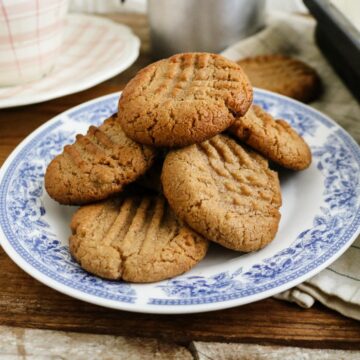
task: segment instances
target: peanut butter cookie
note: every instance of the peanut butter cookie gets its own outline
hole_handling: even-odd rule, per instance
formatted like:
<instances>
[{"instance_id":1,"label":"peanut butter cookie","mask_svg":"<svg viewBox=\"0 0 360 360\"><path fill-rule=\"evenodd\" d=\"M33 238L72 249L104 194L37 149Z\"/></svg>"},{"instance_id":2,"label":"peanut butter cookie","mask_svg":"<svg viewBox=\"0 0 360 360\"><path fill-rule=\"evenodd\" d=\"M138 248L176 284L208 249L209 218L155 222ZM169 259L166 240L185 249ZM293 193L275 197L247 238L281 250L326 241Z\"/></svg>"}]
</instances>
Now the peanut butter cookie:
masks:
<instances>
[{"instance_id":1,"label":"peanut butter cookie","mask_svg":"<svg viewBox=\"0 0 360 360\"><path fill-rule=\"evenodd\" d=\"M257 105L252 105L244 117L238 118L229 129L230 133L234 134L237 138L244 142L262 154L269 159L283 167L294 170L302 170L310 166L312 158L310 148L299 134L284 120L275 120L272 116Z\"/></svg>"},{"instance_id":2,"label":"peanut butter cookie","mask_svg":"<svg viewBox=\"0 0 360 360\"><path fill-rule=\"evenodd\" d=\"M320 79L315 70L303 62L299 60L283 55L261 55L259 56L251 57L240 60L238 63L243 69L249 78L251 83L255 87L262 88L288 96L303 102L309 102L315 99L320 94Z\"/></svg>"},{"instance_id":3,"label":"peanut butter cookie","mask_svg":"<svg viewBox=\"0 0 360 360\"><path fill-rule=\"evenodd\" d=\"M246 76L239 65L219 55L206 53L184 53L153 63L142 70L126 85L119 102L119 119L125 133L134 140L140 143L157 146L178 147L203 141L221 132L231 125L236 117L244 115L252 102L252 88Z\"/></svg>"},{"instance_id":4,"label":"peanut butter cookie","mask_svg":"<svg viewBox=\"0 0 360 360\"><path fill-rule=\"evenodd\" d=\"M152 165L155 153L153 148L136 143L125 135L114 114L99 127L91 126L85 136L77 135L75 144L64 146L63 153L55 157L48 165L45 176L45 186L49 196L62 204L81 204L103 199L110 195L121 191L125 185L133 181L141 175Z\"/></svg>"},{"instance_id":5,"label":"peanut butter cookie","mask_svg":"<svg viewBox=\"0 0 360 360\"><path fill-rule=\"evenodd\" d=\"M187 271L194 266L205 256L208 246L207 241L179 221L168 206L164 198L144 195L145 196L123 196L95 204L83 206L74 214L71 224L72 234L70 238L70 251L81 267L90 272L101 277L114 280L121 279L131 282L151 282L158 281L179 275Z\"/></svg>"},{"instance_id":6,"label":"peanut butter cookie","mask_svg":"<svg viewBox=\"0 0 360 360\"><path fill-rule=\"evenodd\" d=\"M164 193L176 215L183 220L191 227L205 237L226 247L234 250L247 252L258 250L273 240L277 231L280 218L281 195L278 177L276 173L269 169L267 161L260 155L244 148L231 139L224 135L218 135L208 141L170 152L165 159L162 174L162 181Z\"/></svg>"}]
</instances>

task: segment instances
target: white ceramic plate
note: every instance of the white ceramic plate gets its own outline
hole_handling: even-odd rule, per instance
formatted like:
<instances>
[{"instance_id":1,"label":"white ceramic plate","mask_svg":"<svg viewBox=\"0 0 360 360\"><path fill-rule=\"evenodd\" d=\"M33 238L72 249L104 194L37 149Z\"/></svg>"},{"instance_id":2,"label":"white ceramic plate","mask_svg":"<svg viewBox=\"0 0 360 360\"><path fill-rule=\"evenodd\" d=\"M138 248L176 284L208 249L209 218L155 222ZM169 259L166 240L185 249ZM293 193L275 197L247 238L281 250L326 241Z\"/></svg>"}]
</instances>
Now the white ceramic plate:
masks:
<instances>
[{"instance_id":1,"label":"white ceramic plate","mask_svg":"<svg viewBox=\"0 0 360 360\"><path fill-rule=\"evenodd\" d=\"M58 60L54 68L49 75L38 81L11 87L0 87L0 108L4 108L37 103L82 91L102 82L120 73L129 67L137 58L139 54L140 41L131 31L128 27L121 25L109 20L94 16L69 14L66 20L64 39Z\"/></svg>"},{"instance_id":2,"label":"white ceramic plate","mask_svg":"<svg viewBox=\"0 0 360 360\"><path fill-rule=\"evenodd\" d=\"M261 90L255 90L255 102L275 116L281 117L290 122L312 147L313 162L310 168L298 173L284 171L280 174L283 198L282 215L279 232L273 242L260 251L244 255L212 245L206 258L190 272L171 280L145 285L102 280L83 271L71 257L68 250L69 223L75 207L61 206L49 198L43 187L43 177L48 162L61 151L64 145L73 141L76 133L85 132L90 124L97 124L116 111L119 94L114 94L90 101L59 115L42 126L22 142L10 156L0 171L0 232L1 244L10 257L29 274L50 287L76 298L111 308L150 313L186 313L207 311L231 307L263 299L292 287L314 275L331 263L348 248L359 232L360 218L360 148L347 133L329 118L307 106L285 97Z\"/></svg>"}]
</instances>

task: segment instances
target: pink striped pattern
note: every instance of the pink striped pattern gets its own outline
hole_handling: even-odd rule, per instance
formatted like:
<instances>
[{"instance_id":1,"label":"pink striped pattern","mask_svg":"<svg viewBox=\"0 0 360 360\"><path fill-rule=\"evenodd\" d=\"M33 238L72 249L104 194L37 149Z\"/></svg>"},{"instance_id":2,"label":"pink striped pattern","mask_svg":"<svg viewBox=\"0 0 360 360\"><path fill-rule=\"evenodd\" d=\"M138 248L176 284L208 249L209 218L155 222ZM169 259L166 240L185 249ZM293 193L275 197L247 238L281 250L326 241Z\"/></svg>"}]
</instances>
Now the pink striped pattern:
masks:
<instances>
[{"instance_id":1,"label":"pink striped pattern","mask_svg":"<svg viewBox=\"0 0 360 360\"><path fill-rule=\"evenodd\" d=\"M34 9L34 1L24 0L18 1L20 0L2 0L3 5L7 8L7 13L10 18L14 18L26 16L33 13ZM47 11L53 8L58 8L59 4L59 0L39 0L38 4L40 11ZM0 18L1 21L1 15Z\"/></svg>"},{"instance_id":2,"label":"pink striped pattern","mask_svg":"<svg viewBox=\"0 0 360 360\"><path fill-rule=\"evenodd\" d=\"M50 70L54 63L61 47L63 26L66 13L68 0L0 0L0 48L1 53L0 66L0 86L23 83L40 78Z\"/></svg>"},{"instance_id":3,"label":"pink striped pattern","mask_svg":"<svg viewBox=\"0 0 360 360\"><path fill-rule=\"evenodd\" d=\"M16 52L12 31L10 25L9 17L8 15L8 11L3 1L4 0L0 0L0 4L3 16L3 21L5 22L7 34L8 36L8 41L10 44L11 51L13 55L15 61L17 72L21 78L22 74L20 63Z\"/></svg>"},{"instance_id":4,"label":"pink striped pattern","mask_svg":"<svg viewBox=\"0 0 360 360\"><path fill-rule=\"evenodd\" d=\"M40 52L40 46L38 43L38 56L36 57L21 58L21 68L18 69L20 72L22 67L31 66L39 66L44 62L47 60L51 59L59 53L59 49L57 48L53 50L46 53ZM16 63L15 63L11 61L0 61L0 72L5 72L11 70L11 69L20 67L17 61Z\"/></svg>"},{"instance_id":5,"label":"pink striped pattern","mask_svg":"<svg viewBox=\"0 0 360 360\"><path fill-rule=\"evenodd\" d=\"M19 42L25 42L34 40L35 39L33 38L37 36L40 40L42 35L45 37L49 37L53 35L55 33L61 28L63 24L63 20L60 20L55 23L45 26L42 27L42 31L37 34L36 35L36 31L30 31L14 34L12 36L12 40L14 43ZM0 48L5 46L7 42L11 42L9 40L9 36L7 35L1 35L0 33Z\"/></svg>"},{"instance_id":6,"label":"pink striped pattern","mask_svg":"<svg viewBox=\"0 0 360 360\"><path fill-rule=\"evenodd\" d=\"M130 65L138 55L140 41L125 27L99 17L80 15L68 15L67 19L62 47L55 66L50 75L34 82L12 87L0 88L0 103L14 103L14 99L19 99L20 104L25 99L30 98L39 99L56 97L55 94L64 94L74 92L74 89L85 88L102 81L114 75ZM33 65L33 59L27 58L27 64ZM45 63L47 54L43 54L43 59ZM0 58L0 71L3 63Z\"/></svg>"}]
</instances>

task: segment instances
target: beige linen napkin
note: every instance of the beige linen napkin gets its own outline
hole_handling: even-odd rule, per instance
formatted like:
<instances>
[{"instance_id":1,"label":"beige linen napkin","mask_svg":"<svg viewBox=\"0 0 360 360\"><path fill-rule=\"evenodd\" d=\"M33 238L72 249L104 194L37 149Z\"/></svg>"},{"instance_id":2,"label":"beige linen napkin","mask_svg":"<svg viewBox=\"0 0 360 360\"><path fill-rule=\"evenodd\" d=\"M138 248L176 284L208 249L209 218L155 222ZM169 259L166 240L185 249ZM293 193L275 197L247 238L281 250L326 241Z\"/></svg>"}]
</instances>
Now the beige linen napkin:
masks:
<instances>
[{"instance_id":1,"label":"beige linen napkin","mask_svg":"<svg viewBox=\"0 0 360 360\"><path fill-rule=\"evenodd\" d=\"M328 63L317 47L314 41L314 32L315 24L314 20L298 15L282 15L278 13L271 13L268 19L268 25L265 29L251 37L241 41L222 52L227 57L234 60L254 55L274 53L286 54L303 60L317 70L321 78L324 90L320 98L310 105L330 116L342 126L359 142L360 138L360 109L359 105ZM277 298L294 302L305 308L311 307L316 300L346 316L360 320L360 238L358 238L350 248L337 261L314 277L292 289L275 296Z\"/></svg>"}]
</instances>

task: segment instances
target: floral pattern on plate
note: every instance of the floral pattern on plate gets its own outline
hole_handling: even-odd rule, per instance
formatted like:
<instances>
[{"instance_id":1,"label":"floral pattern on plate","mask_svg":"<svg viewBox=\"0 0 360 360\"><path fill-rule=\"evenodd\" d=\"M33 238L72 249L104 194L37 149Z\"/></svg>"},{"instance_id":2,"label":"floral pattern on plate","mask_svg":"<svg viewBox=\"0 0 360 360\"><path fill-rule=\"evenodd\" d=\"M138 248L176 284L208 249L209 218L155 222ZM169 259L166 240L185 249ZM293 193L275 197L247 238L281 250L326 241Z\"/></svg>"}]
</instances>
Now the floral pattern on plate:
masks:
<instances>
[{"instance_id":1,"label":"floral pattern on plate","mask_svg":"<svg viewBox=\"0 0 360 360\"><path fill-rule=\"evenodd\" d=\"M112 94L81 105L62 114L45 124L20 144L1 169L0 182L0 230L2 246L18 265L42 282L69 295L94 303L115 308L143 312L168 313L179 313L205 311L243 304L269 296L293 286L318 272L342 254L355 238L359 231L360 215L360 151L358 146L347 133L327 117L305 105L284 97L261 90L255 90L255 102L277 117L282 117L298 130L310 144L313 155L313 165L301 174L288 174L284 189L284 203L288 206L295 200L290 196L300 186L312 186L317 196L313 201L311 213L299 207L301 225L296 235L283 242L278 238L269 247L250 255L227 253L228 261L217 261L217 255L211 255L189 273L170 280L152 284L129 284L121 282L103 280L82 270L69 253L67 240L69 235L68 222L75 208L58 205L47 196L43 186L43 178L46 167L50 160L61 151L64 145L72 141L78 132L85 132L90 124L97 124L116 111L119 94ZM291 232L286 222L281 234L287 234Z\"/></svg>"}]
</instances>

